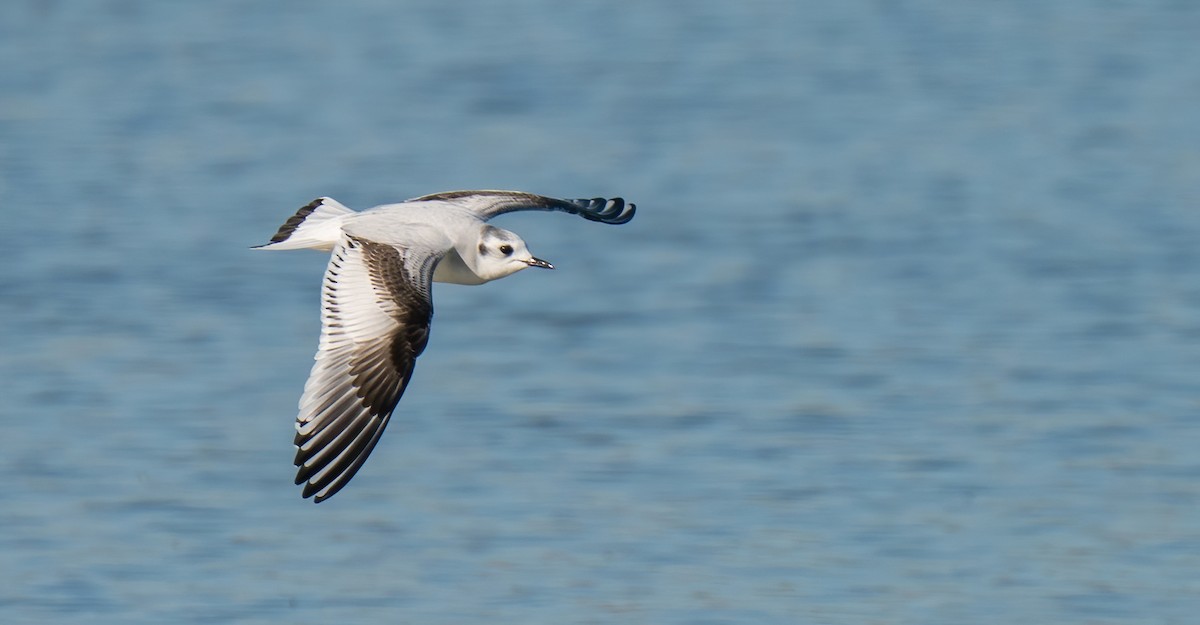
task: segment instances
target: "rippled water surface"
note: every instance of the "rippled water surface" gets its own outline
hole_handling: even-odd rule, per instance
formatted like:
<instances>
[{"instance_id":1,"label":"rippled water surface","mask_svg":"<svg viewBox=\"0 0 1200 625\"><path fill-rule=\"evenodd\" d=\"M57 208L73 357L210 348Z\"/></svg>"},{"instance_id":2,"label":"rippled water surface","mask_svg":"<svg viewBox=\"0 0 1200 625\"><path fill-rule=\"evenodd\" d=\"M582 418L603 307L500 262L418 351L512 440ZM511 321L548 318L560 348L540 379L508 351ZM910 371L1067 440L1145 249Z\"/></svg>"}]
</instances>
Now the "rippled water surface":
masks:
<instances>
[{"instance_id":1,"label":"rippled water surface","mask_svg":"<svg viewBox=\"0 0 1200 625\"><path fill-rule=\"evenodd\" d=\"M12 0L0 8L0 385L0 621L7 623L827 623L834 624L1191 623L1200 607L1200 73L1200 5L1187 2L544 2L151 3ZM350 487L316 507L292 483L292 419L316 343L322 254L250 252L311 197L328 194L355 208L455 188L512 188L566 197L621 195L640 204L635 221L613 228L558 214L516 214L499 219L558 267L475 288L439 284L433 337L388 434Z\"/></svg>"}]
</instances>

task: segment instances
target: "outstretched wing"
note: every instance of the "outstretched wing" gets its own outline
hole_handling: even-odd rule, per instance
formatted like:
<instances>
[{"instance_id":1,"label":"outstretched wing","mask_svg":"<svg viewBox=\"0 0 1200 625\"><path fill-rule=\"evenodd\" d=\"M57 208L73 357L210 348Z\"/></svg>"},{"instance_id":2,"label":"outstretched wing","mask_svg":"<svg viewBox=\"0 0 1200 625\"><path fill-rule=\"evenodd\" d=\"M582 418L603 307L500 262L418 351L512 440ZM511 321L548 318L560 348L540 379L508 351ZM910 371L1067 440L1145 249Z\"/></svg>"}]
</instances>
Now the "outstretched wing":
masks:
<instances>
[{"instance_id":1,"label":"outstretched wing","mask_svg":"<svg viewBox=\"0 0 1200 625\"><path fill-rule=\"evenodd\" d=\"M318 351L299 406L296 428L296 484L305 484L302 495L320 502L338 492L354 476L375 447L411 377L416 359L426 347L432 314L431 277L441 255L413 251L349 236L335 247L325 275L323 289L322 331Z\"/></svg>"},{"instance_id":2,"label":"outstretched wing","mask_svg":"<svg viewBox=\"0 0 1200 625\"><path fill-rule=\"evenodd\" d=\"M455 191L424 196L408 201L448 201L467 206L485 221L501 214L517 211L528 210L560 211L578 215L592 221L615 225L627 223L635 216L636 204L626 203L622 198L558 199L523 192L483 190L479 191Z\"/></svg>"}]
</instances>

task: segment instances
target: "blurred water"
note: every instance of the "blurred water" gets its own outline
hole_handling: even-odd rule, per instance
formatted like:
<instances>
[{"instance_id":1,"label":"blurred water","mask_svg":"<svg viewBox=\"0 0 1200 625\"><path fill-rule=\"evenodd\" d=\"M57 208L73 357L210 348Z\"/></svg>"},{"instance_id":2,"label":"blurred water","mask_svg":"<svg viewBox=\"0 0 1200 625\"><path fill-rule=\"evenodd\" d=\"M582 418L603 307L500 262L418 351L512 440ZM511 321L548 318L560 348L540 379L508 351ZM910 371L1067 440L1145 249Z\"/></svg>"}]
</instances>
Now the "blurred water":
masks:
<instances>
[{"instance_id":1,"label":"blurred water","mask_svg":"<svg viewBox=\"0 0 1200 625\"><path fill-rule=\"evenodd\" d=\"M1200 428L1197 423L1200 322L1200 5L1188 2L646 2L162 3L13 0L0 7L0 243L4 436L0 440L0 621L7 623L1013 623L1190 623L1200 608ZM325 193L357 208L440 190L500 187L564 196L623 195L642 207L632 224L614 229L560 215L524 214L502 218L560 271L528 272L482 288L439 286L433 339L389 433L353 484L328 503L313 507L291 486L292 418L316 342L320 253L252 253L298 205Z\"/></svg>"}]
</instances>

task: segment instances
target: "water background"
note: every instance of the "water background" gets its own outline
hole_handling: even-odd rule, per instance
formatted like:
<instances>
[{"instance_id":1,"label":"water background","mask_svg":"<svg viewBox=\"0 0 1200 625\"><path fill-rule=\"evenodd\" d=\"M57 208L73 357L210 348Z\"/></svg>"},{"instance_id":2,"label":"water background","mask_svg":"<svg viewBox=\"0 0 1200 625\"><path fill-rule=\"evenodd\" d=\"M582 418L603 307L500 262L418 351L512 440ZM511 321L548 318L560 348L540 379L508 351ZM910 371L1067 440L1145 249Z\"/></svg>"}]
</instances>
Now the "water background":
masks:
<instances>
[{"instance_id":1,"label":"water background","mask_svg":"<svg viewBox=\"0 0 1200 625\"><path fill-rule=\"evenodd\" d=\"M1183 1L917 1L576 2L168 2L10 0L0 10L0 623L652 623L827 624L1196 623L1200 601L1200 4ZM458 188L512 188L563 197L624 196L641 207L633 223L613 228L558 214L513 214L499 220L559 267L479 287L437 286L433 337L387 435L348 489L316 507L292 483L292 419L317 340L321 253L253 253L296 208L323 194L357 208Z\"/></svg>"}]
</instances>

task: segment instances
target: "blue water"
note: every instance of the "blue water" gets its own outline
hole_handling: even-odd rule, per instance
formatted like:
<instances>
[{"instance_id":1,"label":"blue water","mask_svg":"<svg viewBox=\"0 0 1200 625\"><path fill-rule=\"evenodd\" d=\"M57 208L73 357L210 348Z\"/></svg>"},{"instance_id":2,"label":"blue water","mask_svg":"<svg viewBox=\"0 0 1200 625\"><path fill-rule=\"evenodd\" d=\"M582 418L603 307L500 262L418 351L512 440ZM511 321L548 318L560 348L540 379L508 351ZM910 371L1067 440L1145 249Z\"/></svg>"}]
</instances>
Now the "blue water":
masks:
<instances>
[{"instance_id":1,"label":"blue water","mask_svg":"<svg viewBox=\"0 0 1200 625\"><path fill-rule=\"evenodd\" d=\"M1185 1L559 2L11 2L0 7L0 424L0 623L648 623L831 624L1194 623L1200 605L1200 171L1200 4ZM633 223L613 228L558 214L511 214L500 221L559 267L473 288L438 285L433 337L387 436L346 491L316 507L292 485L292 419L317 340L321 253L253 253L298 206L326 194L356 208L454 188L510 188L566 197L622 195L641 207Z\"/></svg>"}]
</instances>

